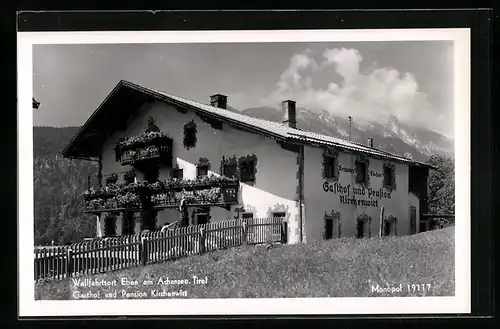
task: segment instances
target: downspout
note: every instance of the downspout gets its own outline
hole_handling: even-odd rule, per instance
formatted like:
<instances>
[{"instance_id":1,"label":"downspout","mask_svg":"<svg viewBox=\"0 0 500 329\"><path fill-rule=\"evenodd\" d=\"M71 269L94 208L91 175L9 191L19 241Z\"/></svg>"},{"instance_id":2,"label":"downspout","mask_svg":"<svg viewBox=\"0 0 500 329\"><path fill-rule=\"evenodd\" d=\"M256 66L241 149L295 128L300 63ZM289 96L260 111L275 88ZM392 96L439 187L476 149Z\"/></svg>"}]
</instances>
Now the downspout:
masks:
<instances>
[{"instance_id":1,"label":"downspout","mask_svg":"<svg viewBox=\"0 0 500 329\"><path fill-rule=\"evenodd\" d=\"M304 189L304 184L303 180L304 176L304 145L300 143L299 148L299 182L298 180L299 188L299 225L300 239L300 243L302 243L304 239L303 238L303 225L304 221L303 216L303 211Z\"/></svg>"}]
</instances>

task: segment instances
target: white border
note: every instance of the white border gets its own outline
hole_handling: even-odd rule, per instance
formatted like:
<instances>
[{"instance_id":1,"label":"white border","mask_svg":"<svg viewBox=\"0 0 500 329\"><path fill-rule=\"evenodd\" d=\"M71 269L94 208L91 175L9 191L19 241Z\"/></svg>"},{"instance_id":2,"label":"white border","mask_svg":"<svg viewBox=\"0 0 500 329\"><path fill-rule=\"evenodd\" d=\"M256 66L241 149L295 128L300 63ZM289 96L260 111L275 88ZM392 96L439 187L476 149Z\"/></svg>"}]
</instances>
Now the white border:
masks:
<instances>
[{"instance_id":1,"label":"white border","mask_svg":"<svg viewBox=\"0 0 500 329\"><path fill-rule=\"evenodd\" d=\"M452 313L470 313L470 109L470 29L409 29L405 30L329 30L275 31L215 31L141 32L130 31L112 32L90 32L18 33L18 132L19 176L18 214L19 240L18 250L19 280L19 316L67 316L134 315L255 315L273 314L294 315L318 314L411 314ZM160 43L303 42L380 41L400 41L404 40L454 40L454 82L456 183L460 183L460 188L456 185L455 265L456 291L455 297L438 297L334 298L248 299L166 299L158 300L34 301L33 268L34 231L33 224L33 171L32 44L134 43Z\"/></svg>"}]
</instances>

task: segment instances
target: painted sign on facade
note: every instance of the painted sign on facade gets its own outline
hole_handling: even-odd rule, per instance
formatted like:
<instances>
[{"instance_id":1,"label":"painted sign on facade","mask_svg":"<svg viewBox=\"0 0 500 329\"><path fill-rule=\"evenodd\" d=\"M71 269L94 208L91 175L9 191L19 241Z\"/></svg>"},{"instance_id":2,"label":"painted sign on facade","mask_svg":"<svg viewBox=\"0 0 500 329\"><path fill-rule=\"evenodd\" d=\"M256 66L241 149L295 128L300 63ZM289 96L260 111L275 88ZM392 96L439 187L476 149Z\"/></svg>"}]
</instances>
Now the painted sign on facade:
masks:
<instances>
[{"instance_id":1,"label":"painted sign on facade","mask_svg":"<svg viewBox=\"0 0 500 329\"><path fill-rule=\"evenodd\" d=\"M349 184L345 185L338 183L331 183L326 180L323 184L323 190L328 193L332 193L335 195L339 195L339 199L341 204L349 204L355 206L375 207L379 207L378 201L382 199L391 199L391 193L386 190L382 188L378 189L373 189L369 187L354 187Z\"/></svg>"}]
</instances>

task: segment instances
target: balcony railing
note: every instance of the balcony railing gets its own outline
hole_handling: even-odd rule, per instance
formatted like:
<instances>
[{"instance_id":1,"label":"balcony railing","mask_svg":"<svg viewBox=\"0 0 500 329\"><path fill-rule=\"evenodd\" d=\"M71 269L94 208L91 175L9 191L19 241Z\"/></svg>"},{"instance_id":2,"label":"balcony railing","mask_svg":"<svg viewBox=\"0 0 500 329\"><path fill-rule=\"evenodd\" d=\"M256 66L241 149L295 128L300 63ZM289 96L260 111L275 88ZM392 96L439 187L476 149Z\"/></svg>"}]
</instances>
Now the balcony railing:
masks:
<instances>
[{"instance_id":1,"label":"balcony railing","mask_svg":"<svg viewBox=\"0 0 500 329\"><path fill-rule=\"evenodd\" d=\"M150 132L120 140L115 147L115 151L116 161L121 163L123 165L131 164L132 165L138 164L145 161L154 160L160 160L167 165L171 166L172 160L172 154L173 140L166 135L156 132Z\"/></svg>"},{"instance_id":2,"label":"balcony railing","mask_svg":"<svg viewBox=\"0 0 500 329\"><path fill-rule=\"evenodd\" d=\"M208 177L199 178L195 180L173 180L162 182L158 182L152 185L152 190L151 202L155 208L166 208L179 206L182 199L185 199L188 205L228 205L238 203L239 180L224 177L206 176Z\"/></svg>"},{"instance_id":3,"label":"balcony railing","mask_svg":"<svg viewBox=\"0 0 500 329\"><path fill-rule=\"evenodd\" d=\"M120 211L135 209L142 209L147 204L150 195L150 191L146 184L140 184L134 183L130 184L116 183L97 189L91 189L84 192L84 206L86 212L97 212Z\"/></svg>"},{"instance_id":4,"label":"balcony railing","mask_svg":"<svg viewBox=\"0 0 500 329\"><path fill-rule=\"evenodd\" d=\"M158 209L178 207L182 199L186 200L187 206L221 206L228 207L229 205L238 203L239 181L236 179L232 179L225 177L207 176L193 180L185 179L174 179L166 181L160 181L152 184L146 183L134 183L130 184L118 183L108 185L99 189L92 188L84 193L85 211L89 213L138 211L151 207Z\"/></svg>"}]
</instances>

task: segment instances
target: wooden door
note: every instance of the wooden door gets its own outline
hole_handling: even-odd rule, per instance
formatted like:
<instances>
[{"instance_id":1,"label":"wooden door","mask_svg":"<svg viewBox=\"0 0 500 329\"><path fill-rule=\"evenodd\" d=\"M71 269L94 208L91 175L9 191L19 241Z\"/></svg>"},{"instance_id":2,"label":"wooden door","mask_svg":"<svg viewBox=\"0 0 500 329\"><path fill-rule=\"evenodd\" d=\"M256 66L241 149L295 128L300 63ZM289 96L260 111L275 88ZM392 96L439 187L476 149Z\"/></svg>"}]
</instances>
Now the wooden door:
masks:
<instances>
[{"instance_id":1,"label":"wooden door","mask_svg":"<svg viewBox=\"0 0 500 329\"><path fill-rule=\"evenodd\" d=\"M325 229L324 236L325 240L328 240L333 238L333 226L334 228L333 222L333 218L331 217L326 216L325 219Z\"/></svg>"},{"instance_id":2,"label":"wooden door","mask_svg":"<svg viewBox=\"0 0 500 329\"><path fill-rule=\"evenodd\" d=\"M417 214L416 207L414 206L410 206L410 230L411 234L413 234L417 233Z\"/></svg>"}]
</instances>

